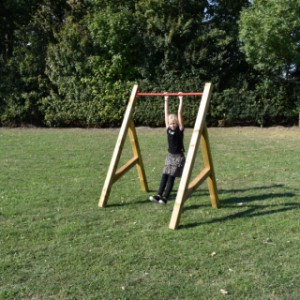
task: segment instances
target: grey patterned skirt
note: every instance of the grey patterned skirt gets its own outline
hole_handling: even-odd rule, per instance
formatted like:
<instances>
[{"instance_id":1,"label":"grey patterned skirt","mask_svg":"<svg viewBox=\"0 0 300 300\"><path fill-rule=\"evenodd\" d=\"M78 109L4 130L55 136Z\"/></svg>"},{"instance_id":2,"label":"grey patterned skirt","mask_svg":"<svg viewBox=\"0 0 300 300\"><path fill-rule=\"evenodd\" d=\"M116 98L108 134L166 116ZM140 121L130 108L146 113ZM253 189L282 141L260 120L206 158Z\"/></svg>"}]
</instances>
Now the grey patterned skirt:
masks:
<instances>
[{"instance_id":1,"label":"grey patterned skirt","mask_svg":"<svg viewBox=\"0 0 300 300\"><path fill-rule=\"evenodd\" d=\"M183 170L185 162L185 157L183 153L178 154L174 154L168 153L168 154L165 161L165 165L163 171L164 174L166 174L177 177L181 177Z\"/></svg>"}]
</instances>

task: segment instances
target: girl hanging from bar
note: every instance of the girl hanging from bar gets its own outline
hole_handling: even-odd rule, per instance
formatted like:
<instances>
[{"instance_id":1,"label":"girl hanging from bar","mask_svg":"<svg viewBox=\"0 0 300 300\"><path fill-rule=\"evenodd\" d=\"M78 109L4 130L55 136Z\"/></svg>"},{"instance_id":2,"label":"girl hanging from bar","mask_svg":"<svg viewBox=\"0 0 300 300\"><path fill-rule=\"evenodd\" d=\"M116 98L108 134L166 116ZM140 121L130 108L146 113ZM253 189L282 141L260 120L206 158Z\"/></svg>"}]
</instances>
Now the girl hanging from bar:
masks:
<instances>
[{"instance_id":1,"label":"girl hanging from bar","mask_svg":"<svg viewBox=\"0 0 300 300\"><path fill-rule=\"evenodd\" d=\"M179 99L178 114L169 114L169 97L166 93L164 97L165 102L164 106L165 112L165 123L167 132L168 146L168 153L165 161L165 165L163 169L163 173L161 179L157 195L150 196L150 201L156 202L162 204L166 204L168 200L174 184L176 177L181 177L185 161L183 140L184 132L183 119L182 115L183 107L183 96L179 94Z\"/></svg>"}]
</instances>

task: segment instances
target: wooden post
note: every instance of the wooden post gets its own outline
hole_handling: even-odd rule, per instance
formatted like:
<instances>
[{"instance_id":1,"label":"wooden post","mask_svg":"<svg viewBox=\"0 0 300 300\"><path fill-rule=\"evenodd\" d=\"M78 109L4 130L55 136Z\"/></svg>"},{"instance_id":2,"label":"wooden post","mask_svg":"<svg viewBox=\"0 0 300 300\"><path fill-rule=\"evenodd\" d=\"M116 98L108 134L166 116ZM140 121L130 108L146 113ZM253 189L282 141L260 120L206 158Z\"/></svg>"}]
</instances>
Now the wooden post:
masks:
<instances>
[{"instance_id":1,"label":"wooden post","mask_svg":"<svg viewBox=\"0 0 300 300\"><path fill-rule=\"evenodd\" d=\"M108 200L110 193L112 185L122 176L127 172L136 164L141 185L141 186L144 191L148 191L148 187L141 155L134 124L132 117L138 89L138 85L134 85L131 94L117 140L112 157L106 178L99 201L98 207L104 207ZM134 155L127 163L117 170L118 165L123 148L127 133L128 133L132 147Z\"/></svg>"},{"instance_id":2,"label":"wooden post","mask_svg":"<svg viewBox=\"0 0 300 300\"><path fill-rule=\"evenodd\" d=\"M207 130L205 122L208 107L212 92L212 83L206 83L204 89L196 121L191 139L181 180L179 186L169 226L170 229L176 229L179 224L183 205L186 200L193 192L205 179L209 178L209 188L213 207L218 207L219 203L217 193L217 188L214 171L213 170L212 159L209 146ZM197 150L199 146L201 137L204 141L201 143L204 162L205 167L193 181L189 184L196 156Z\"/></svg>"},{"instance_id":3,"label":"wooden post","mask_svg":"<svg viewBox=\"0 0 300 300\"><path fill-rule=\"evenodd\" d=\"M202 152L205 168L207 168L210 170L209 174L207 178L208 186L210 194L211 202L213 208L219 208L220 206L217 189L216 180L213 163L212 157L210 149L209 139L208 135L208 131L206 126L204 126L203 131L203 133L200 141L201 143Z\"/></svg>"},{"instance_id":4,"label":"wooden post","mask_svg":"<svg viewBox=\"0 0 300 300\"><path fill-rule=\"evenodd\" d=\"M129 126L128 136L129 134L130 141L134 155L137 159L137 163L136 165L138 173L140 184L143 191L147 192L149 191L147 182L143 163L139 144L133 119L131 118Z\"/></svg>"}]
</instances>

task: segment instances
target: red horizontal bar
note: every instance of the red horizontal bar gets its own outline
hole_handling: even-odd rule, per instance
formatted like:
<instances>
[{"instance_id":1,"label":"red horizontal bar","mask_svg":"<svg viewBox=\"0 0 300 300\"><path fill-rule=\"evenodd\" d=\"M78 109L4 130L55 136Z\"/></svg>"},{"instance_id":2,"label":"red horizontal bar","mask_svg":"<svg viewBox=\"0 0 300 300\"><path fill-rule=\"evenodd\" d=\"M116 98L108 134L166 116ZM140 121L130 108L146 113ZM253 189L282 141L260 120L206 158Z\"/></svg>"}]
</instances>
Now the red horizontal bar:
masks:
<instances>
[{"instance_id":1,"label":"red horizontal bar","mask_svg":"<svg viewBox=\"0 0 300 300\"><path fill-rule=\"evenodd\" d=\"M138 92L136 96L138 97L141 96L200 96L204 94L201 92L183 92L169 93L171 92L163 93L148 93Z\"/></svg>"}]
</instances>

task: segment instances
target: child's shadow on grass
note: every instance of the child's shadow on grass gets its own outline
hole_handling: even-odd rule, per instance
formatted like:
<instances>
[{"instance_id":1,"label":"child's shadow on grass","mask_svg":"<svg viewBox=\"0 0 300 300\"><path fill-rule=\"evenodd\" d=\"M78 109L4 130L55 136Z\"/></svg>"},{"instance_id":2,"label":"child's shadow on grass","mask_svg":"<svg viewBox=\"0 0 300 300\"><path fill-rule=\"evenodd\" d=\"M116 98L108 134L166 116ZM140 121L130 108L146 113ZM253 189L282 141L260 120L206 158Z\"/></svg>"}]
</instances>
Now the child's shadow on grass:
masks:
<instances>
[{"instance_id":1,"label":"child's shadow on grass","mask_svg":"<svg viewBox=\"0 0 300 300\"><path fill-rule=\"evenodd\" d=\"M267 202L260 204L251 204L251 202L256 201L266 201L270 199L277 198L277 199L284 198L293 198L297 195L292 192L264 192L267 190L277 188L283 188L283 185L273 185L269 186L263 186L251 188L244 188L225 190L219 190L219 195L221 199L221 209L243 208L245 210L225 216L207 221L199 222L183 225L179 225L179 228L187 228L196 227L204 224L208 224L231 220L244 217L255 217L269 215L282 212L300 208L300 203L296 202L289 202L277 204L267 204ZM211 206L209 201L206 205L200 204L183 207L182 214L185 211L197 209ZM255 195L251 195L241 196L241 193L246 192L253 191L256 190ZM226 194L236 194L238 195L235 197L226 197ZM209 198L209 194L207 191L205 194L201 193L201 196L205 195ZM192 195L196 195L200 196L198 190ZM257 191L263 191L263 193L257 194Z\"/></svg>"}]
</instances>

